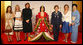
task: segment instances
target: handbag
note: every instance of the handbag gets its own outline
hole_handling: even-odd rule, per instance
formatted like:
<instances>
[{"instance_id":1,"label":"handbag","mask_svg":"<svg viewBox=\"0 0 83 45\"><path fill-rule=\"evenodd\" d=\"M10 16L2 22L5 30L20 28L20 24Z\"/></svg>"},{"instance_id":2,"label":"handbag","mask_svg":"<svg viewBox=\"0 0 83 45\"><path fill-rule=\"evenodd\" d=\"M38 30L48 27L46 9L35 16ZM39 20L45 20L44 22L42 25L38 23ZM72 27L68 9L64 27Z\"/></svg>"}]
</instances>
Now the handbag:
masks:
<instances>
[{"instance_id":1,"label":"handbag","mask_svg":"<svg viewBox=\"0 0 83 45\"><path fill-rule=\"evenodd\" d=\"M9 21L8 24L5 30L6 33L12 32L12 29L10 25L9 26Z\"/></svg>"}]
</instances>

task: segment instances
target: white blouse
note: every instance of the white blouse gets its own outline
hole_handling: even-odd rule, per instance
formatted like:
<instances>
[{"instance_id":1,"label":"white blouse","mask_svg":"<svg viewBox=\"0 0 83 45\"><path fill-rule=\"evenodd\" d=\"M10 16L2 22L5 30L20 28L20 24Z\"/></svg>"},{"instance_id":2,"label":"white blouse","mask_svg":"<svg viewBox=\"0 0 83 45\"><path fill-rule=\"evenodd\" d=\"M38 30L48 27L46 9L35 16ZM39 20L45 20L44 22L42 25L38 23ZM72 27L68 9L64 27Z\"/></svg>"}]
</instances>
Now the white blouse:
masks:
<instances>
[{"instance_id":1,"label":"white blouse","mask_svg":"<svg viewBox=\"0 0 83 45\"><path fill-rule=\"evenodd\" d=\"M66 14L62 13L62 21L64 22L65 21L71 23L71 11L68 11Z\"/></svg>"}]
</instances>

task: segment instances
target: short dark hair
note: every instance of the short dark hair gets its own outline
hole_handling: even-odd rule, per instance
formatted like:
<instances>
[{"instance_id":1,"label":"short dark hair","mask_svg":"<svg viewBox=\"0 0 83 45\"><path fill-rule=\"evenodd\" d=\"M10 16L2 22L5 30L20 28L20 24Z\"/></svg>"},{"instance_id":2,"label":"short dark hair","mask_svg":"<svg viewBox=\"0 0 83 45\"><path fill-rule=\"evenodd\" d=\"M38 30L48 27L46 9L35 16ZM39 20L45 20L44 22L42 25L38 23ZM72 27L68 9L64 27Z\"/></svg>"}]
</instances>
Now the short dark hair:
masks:
<instances>
[{"instance_id":1,"label":"short dark hair","mask_svg":"<svg viewBox=\"0 0 83 45\"><path fill-rule=\"evenodd\" d=\"M41 8L43 7L44 10L42 11L45 11L45 7L43 6L40 6L40 11L41 13Z\"/></svg>"},{"instance_id":2,"label":"short dark hair","mask_svg":"<svg viewBox=\"0 0 83 45\"><path fill-rule=\"evenodd\" d=\"M69 9L69 5L67 3L66 5L65 3L64 8L67 6Z\"/></svg>"},{"instance_id":3,"label":"short dark hair","mask_svg":"<svg viewBox=\"0 0 83 45\"><path fill-rule=\"evenodd\" d=\"M77 4L72 4L72 8L74 6L76 6L77 9Z\"/></svg>"},{"instance_id":4,"label":"short dark hair","mask_svg":"<svg viewBox=\"0 0 83 45\"><path fill-rule=\"evenodd\" d=\"M6 13L8 13L8 8L10 7L10 13L12 13L12 7L10 6L7 6Z\"/></svg>"},{"instance_id":5,"label":"short dark hair","mask_svg":"<svg viewBox=\"0 0 83 45\"><path fill-rule=\"evenodd\" d=\"M28 2L25 4L25 8L28 3L29 7L30 9L30 4Z\"/></svg>"},{"instance_id":6,"label":"short dark hair","mask_svg":"<svg viewBox=\"0 0 83 45\"><path fill-rule=\"evenodd\" d=\"M57 7L60 8L58 7L60 6L56 5L55 4L54 9Z\"/></svg>"}]
</instances>

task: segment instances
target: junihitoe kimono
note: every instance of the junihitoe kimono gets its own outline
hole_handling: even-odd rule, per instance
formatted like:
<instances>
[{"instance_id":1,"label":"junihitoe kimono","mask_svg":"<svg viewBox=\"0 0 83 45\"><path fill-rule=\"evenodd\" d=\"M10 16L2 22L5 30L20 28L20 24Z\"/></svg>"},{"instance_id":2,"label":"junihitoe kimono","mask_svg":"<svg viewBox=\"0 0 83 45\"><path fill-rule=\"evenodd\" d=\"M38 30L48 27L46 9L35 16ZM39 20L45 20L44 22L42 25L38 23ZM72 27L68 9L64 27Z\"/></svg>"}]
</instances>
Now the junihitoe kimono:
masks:
<instances>
[{"instance_id":1,"label":"junihitoe kimono","mask_svg":"<svg viewBox=\"0 0 83 45\"><path fill-rule=\"evenodd\" d=\"M54 40L54 39L51 33L49 33L53 30L52 29L49 23L49 17L47 13L45 12L39 12L36 16L36 24L33 30L34 30L34 32L31 37L30 41L49 41ZM45 16L42 16L43 15Z\"/></svg>"}]
</instances>

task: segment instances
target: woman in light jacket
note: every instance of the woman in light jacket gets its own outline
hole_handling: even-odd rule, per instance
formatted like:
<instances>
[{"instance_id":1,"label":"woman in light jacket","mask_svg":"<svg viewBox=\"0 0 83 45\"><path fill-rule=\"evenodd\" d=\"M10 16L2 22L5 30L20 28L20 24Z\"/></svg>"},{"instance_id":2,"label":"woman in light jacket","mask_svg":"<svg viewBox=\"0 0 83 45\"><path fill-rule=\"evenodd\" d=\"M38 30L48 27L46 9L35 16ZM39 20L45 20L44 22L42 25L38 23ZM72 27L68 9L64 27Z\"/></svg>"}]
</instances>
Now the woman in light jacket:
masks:
<instances>
[{"instance_id":1,"label":"woman in light jacket","mask_svg":"<svg viewBox=\"0 0 83 45\"><path fill-rule=\"evenodd\" d=\"M64 12L61 14L63 14L62 18L63 24L62 29L62 33L66 34L65 35L65 37L64 41L67 42L68 35L71 31L71 11L69 11L69 7L66 3L64 6Z\"/></svg>"}]
</instances>

